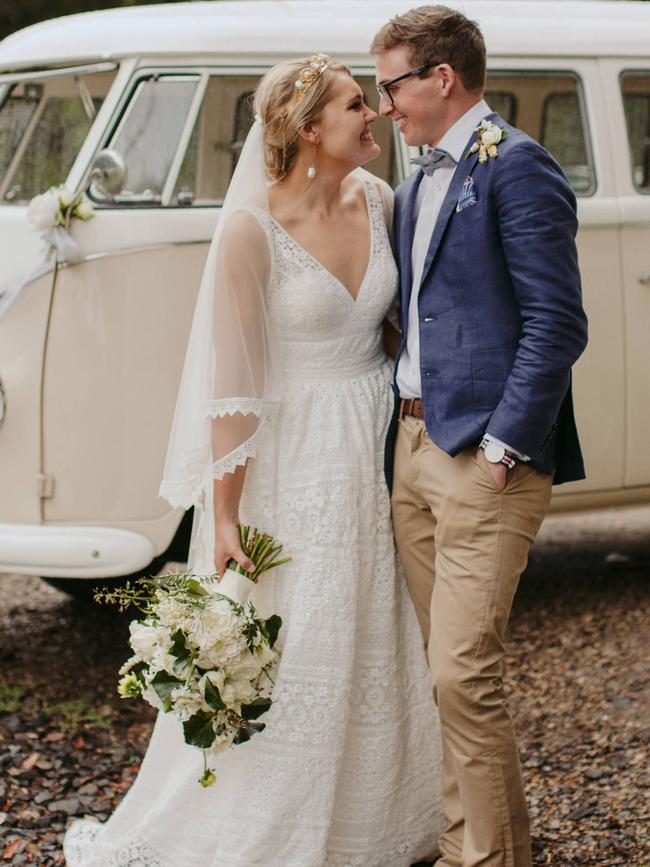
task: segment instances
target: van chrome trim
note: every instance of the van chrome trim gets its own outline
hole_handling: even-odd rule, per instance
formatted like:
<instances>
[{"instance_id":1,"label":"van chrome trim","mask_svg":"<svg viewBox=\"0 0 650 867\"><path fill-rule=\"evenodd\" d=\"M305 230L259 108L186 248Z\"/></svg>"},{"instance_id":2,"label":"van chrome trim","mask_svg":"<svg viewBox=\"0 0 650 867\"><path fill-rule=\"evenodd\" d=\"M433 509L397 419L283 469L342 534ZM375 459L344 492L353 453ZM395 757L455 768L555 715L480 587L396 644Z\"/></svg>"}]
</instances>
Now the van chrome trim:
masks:
<instances>
[{"instance_id":1,"label":"van chrome trim","mask_svg":"<svg viewBox=\"0 0 650 867\"><path fill-rule=\"evenodd\" d=\"M16 574L68 578L100 578L131 574L148 566L155 557L154 547L149 538L130 530L103 526L77 525L0 524L0 572Z\"/></svg>"},{"instance_id":2,"label":"van chrome trim","mask_svg":"<svg viewBox=\"0 0 650 867\"><path fill-rule=\"evenodd\" d=\"M73 74L84 74L113 71L118 67L118 63L114 62L98 62L100 63L87 64L76 66L29 72L21 72L0 74L0 85L5 84L14 84L23 81L27 81Z\"/></svg>"},{"instance_id":3,"label":"van chrome trim","mask_svg":"<svg viewBox=\"0 0 650 867\"><path fill-rule=\"evenodd\" d=\"M112 250L100 251L83 256L71 262L66 261L60 262L58 268L65 269L89 262L97 260L136 253L147 252L172 247L181 247L193 245L210 244L210 237L203 240L199 239L195 240L153 243L139 246L118 248Z\"/></svg>"}]
</instances>

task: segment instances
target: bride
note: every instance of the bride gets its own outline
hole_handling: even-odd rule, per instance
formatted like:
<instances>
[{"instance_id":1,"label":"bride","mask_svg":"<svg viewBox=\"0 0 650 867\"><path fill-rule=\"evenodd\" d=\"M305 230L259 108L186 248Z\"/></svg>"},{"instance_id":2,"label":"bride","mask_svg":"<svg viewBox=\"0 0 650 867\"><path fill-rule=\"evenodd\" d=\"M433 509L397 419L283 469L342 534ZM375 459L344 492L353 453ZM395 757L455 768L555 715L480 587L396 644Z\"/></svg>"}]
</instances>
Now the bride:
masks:
<instances>
[{"instance_id":1,"label":"bride","mask_svg":"<svg viewBox=\"0 0 650 867\"><path fill-rule=\"evenodd\" d=\"M393 408L392 372L382 344L383 323L396 295L397 275L388 236L392 194L384 183L358 167L380 154L370 129L375 117L347 68L319 55L276 65L263 79L254 97L257 118L244 146L208 257L185 364L161 492L173 505L196 508L189 567L198 574L222 573L230 556L250 569L235 525L245 521L275 535L292 562L262 577L250 596L260 613L280 613L282 659L264 732L216 758L216 785L201 788L202 754L183 742L181 725L161 712L136 781L108 822L75 821L66 834L64 849L68 867L263 867L405 867L434 853L441 824L439 734L420 633L410 598L396 566L383 464L385 440Z\"/></svg>"}]
</instances>

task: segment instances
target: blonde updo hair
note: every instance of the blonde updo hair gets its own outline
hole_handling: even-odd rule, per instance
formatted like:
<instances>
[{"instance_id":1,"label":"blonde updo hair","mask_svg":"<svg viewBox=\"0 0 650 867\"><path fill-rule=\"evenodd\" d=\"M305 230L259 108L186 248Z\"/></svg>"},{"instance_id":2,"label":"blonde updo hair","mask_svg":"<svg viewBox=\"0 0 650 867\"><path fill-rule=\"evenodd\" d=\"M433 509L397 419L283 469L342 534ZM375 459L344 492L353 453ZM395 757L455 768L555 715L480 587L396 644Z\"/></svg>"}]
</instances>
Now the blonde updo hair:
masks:
<instances>
[{"instance_id":1,"label":"blonde updo hair","mask_svg":"<svg viewBox=\"0 0 650 867\"><path fill-rule=\"evenodd\" d=\"M301 70L310 64L311 56L299 59L283 61L274 66L265 74L257 88L254 99L254 109L263 126L264 157L267 176L271 181L280 181L286 178L296 159L299 147L299 130L309 124L318 122L329 98L331 85L334 78L333 73L342 72L352 75L348 67L342 64L328 62L328 66L297 103L287 108L296 92L295 83Z\"/></svg>"}]
</instances>

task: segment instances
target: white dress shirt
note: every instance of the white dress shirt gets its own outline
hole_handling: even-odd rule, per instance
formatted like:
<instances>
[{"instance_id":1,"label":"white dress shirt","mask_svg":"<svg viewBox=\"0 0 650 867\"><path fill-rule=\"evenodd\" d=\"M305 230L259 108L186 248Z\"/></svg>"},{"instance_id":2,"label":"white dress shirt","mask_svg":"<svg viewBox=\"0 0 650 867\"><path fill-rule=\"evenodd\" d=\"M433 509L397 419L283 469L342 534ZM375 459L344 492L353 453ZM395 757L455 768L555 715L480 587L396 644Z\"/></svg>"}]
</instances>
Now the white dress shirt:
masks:
<instances>
[{"instance_id":1,"label":"white dress shirt","mask_svg":"<svg viewBox=\"0 0 650 867\"><path fill-rule=\"evenodd\" d=\"M434 227L451 182L455 169L451 167L435 169L431 176L424 175L418 187L414 209L417 216L412 247L412 283L408 314L407 340L398 363L396 380L401 398L422 398L420 364L418 299L425 261ZM464 159L466 148L474 130L491 111L485 100L480 100L449 128L436 147L449 153L457 163ZM523 460L530 459L493 437L488 437L494 442L504 447Z\"/></svg>"}]
</instances>

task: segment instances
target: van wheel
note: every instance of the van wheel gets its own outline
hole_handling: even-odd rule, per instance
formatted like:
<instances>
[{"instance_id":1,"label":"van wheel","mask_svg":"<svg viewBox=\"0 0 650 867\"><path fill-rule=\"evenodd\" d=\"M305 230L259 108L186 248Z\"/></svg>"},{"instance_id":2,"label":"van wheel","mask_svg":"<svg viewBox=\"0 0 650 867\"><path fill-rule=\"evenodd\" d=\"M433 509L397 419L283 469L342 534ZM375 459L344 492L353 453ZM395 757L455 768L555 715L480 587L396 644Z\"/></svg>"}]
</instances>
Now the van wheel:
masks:
<instances>
[{"instance_id":1,"label":"van wheel","mask_svg":"<svg viewBox=\"0 0 650 867\"><path fill-rule=\"evenodd\" d=\"M42 576L42 580L51 586L81 601L94 603L94 591L98 589L122 586L128 581L133 582L139 578L154 575L161 571L167 562L186 562L188 556L193 514L193 508L185 513L173 538L166 551L154 559L140 571L127 575L99 579L85 578L78 579L46 577Z\"/></svg>"}]
</instances>

